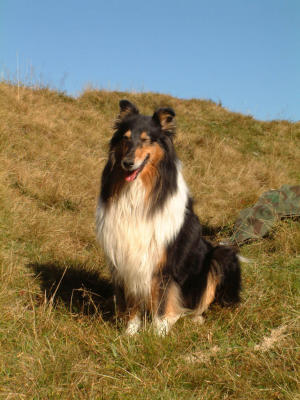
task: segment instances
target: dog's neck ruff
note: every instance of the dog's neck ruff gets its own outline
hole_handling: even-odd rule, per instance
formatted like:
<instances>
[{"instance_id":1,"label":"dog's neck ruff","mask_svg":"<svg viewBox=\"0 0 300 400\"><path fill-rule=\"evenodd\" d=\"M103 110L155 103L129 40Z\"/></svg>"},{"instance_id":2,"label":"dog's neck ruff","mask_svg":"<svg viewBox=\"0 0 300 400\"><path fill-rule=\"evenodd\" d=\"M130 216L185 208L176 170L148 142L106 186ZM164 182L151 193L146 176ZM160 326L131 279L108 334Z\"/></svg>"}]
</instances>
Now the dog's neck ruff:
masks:
<instances>
[{"instance_id":1,"label":"dog's neck ruff","mask_svg":"<svg viewBox=\"0 0 300 400\"><path fill-rule=\"evenodd\" d=\"M151 279L154 272L164 257L168 244L174 240L182 226L184 221L186 207L188 200L188 190L182 175L179 162L177 168L177 188L175 193L169 195L162 206L149 216L147 202L145 198L146 192L141 179L136 179L124 188L118 197L108 204L103 202L100 196L97 211L96 226L97 236L105 252L111 263L112 274L117 283L124 285L126 293L142 299L147 299L151 290Z\"/></svg>"}]
</instances>

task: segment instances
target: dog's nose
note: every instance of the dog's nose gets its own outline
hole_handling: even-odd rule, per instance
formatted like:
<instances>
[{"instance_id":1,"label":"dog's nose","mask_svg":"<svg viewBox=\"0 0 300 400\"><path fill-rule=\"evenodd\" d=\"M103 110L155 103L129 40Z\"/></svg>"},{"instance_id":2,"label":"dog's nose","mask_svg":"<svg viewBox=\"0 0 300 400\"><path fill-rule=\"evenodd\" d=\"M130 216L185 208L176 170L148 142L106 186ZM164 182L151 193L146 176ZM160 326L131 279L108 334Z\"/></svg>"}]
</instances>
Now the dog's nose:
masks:
<instances>
[{"instance_id":1,"label":"dog's nose","mask_svg":"<svg viewBox=\"0 0 300 400\"><path fill-rule=\"evenodd\" d=\"M122 160L122 167L125 169L130 170L131 168L134 164L134 162L129 160Z\"/></svg>"}]
</instances>

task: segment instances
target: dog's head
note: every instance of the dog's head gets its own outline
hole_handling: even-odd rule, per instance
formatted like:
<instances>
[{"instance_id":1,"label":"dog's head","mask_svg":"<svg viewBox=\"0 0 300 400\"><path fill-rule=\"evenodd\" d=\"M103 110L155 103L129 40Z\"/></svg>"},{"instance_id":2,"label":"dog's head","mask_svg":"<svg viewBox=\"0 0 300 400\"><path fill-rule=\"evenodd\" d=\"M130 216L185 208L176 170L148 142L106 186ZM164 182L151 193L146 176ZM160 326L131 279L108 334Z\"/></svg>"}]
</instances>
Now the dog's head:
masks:
<instances>
[{"instance_id":1,"label":"dog's head","mask_svg":"<svg viewBox=\"0 0 300 400\"><path fill-rule=\"evenodd\" d=\"M115 124L115 132L110 143L110 153L113 163L117 163L124 172L126 182L134 181L141 173L141 176L146 174L148 170L156 168L159 163L163 159L166 152L173 148L172 139L175 133L175 112L170 108L160 108L156 110L152 116L141 115L135 105L126 100L121 100L119 104L120 106L120 111Z\"/></svg>"}]
</instances>

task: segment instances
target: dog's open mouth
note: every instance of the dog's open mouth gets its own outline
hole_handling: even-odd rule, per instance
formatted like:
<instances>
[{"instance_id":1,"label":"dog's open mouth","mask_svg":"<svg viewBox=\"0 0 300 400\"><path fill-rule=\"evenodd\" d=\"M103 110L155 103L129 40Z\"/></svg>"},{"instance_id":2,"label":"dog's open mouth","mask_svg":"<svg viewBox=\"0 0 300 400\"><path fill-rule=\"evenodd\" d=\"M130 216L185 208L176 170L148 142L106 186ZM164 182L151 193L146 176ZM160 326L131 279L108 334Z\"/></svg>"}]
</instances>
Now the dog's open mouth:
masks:
<instances>
[{"instance_id":1,"label":"dog's open mouth","mask_svg":"<svg viewBox=\"0 0 300 400\"><path fill-rule=\"evenodd\" d=\"M136 169L134 171L130 171L130 173L125 177L126 181L130 182L135 180L140 173L142 171L146 164L150 156L148 153L146 157L140 166Z\"/></svg>"}]
</instances>

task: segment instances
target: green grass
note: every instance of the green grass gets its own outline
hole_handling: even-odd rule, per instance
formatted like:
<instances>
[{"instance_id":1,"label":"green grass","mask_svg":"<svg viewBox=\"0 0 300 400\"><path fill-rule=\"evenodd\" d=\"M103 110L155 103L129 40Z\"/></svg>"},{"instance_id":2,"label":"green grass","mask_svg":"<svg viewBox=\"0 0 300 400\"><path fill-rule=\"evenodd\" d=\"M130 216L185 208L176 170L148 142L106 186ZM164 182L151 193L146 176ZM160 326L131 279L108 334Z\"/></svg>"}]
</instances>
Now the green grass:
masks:
<instances>
[{"instance_id":1,"label":"green grass","mask_svg":"<svg viewBox=\"0 0 300 400\"><path fill-rule=\"evenodd\" d=\"M213 102L201 100L181 100L167 96L149 93L136 94L100 91L86 91L77 100L47 89L17 88L11 84L0 83L0 323L0 399L203 399L299 399L299 302L300 220L282 220L267 238L246 245L241 248L241 254L252 259L253 263L242 265L243 279L242 301L239 307L230 309L214 306L208 311L204 325L198 326L187 318L179 320L166 338L156 338L148 320L145 330L135 337L126 337L122 323L114 317L114 306L106 261L95 240L94 217L100 174L105 162L108 142L120 98L127 98L136 103L143 113L152 113L157 106L168 105L176 110L178 129L176 147L184 166L184 174L196 202L196 210L202 222L215 232L217 240L229 234L239 211L255 202L265 190L280 187L283 183L299 184L300 124L285 121L259 122L248 116L229 112Z\"/></svg>"}]
</instances>

